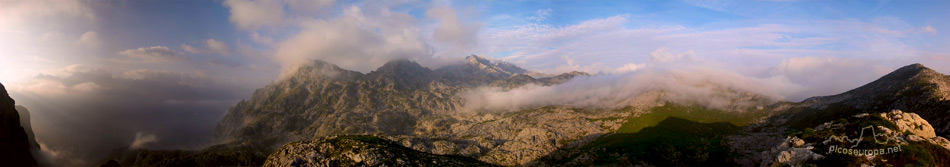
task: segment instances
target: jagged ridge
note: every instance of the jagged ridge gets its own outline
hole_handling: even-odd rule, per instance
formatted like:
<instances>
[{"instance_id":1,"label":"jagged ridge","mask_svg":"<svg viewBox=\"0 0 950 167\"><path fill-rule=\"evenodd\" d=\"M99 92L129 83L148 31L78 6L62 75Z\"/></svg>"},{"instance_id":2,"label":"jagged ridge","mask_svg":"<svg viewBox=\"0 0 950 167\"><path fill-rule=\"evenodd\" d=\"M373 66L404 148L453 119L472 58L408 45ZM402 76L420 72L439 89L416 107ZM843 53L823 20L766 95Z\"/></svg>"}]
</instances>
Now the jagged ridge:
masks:
<instances>
[{"instance_id":1,"label":"jagged ridge","mask_svg":"<svg viewBox=\"0 0 950 167\"><path fill-rule=\"evenodd\" d=\"M496 82L509 88L531 83L548 85L563 82L575 76L587 74L578 72L563 74L556 77L537 79L524 75L527 71L511 64L500 62L494 63L484 58L472 55L467 57L463 63L432 70L408 60L394 60L367 74L343 69L328 63L316 60L298 69L295 74L255 91L250 100L242 101L230 109L226 116L215 129L214 135L215 141L252 141L275 148L283 143L336 134L357 134L378 133L392 135L410 135L418 119L426 115L450 112L462 107L462 100L454 95L462 91L479 86L486 86Z\"/></svg>"}]
</instances>

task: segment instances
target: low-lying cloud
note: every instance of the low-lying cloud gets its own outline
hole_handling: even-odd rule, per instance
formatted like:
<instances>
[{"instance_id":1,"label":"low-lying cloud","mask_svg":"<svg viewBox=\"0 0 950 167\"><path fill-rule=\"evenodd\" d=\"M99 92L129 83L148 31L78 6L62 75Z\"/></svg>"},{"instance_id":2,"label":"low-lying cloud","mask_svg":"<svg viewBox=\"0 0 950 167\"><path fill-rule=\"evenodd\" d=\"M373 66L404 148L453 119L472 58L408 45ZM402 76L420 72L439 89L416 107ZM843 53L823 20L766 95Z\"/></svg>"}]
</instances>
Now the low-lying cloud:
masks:
<instances>
[{"instance_id":1,"label":"low-lying cloud","mask_svg":"<svg viewBox=\"0 0 950 167\"><path fill-rule=\"evenodd\" d=\"M460 95L465 99L465 110L514 110L549 105L569 105L579 107L596 107L609 108L627 106L642 94L658 91L662 94L660 100L676 102L686 104L693 104L729 110L752 106L759 103L786 99L786 95L802 90L803 88L782 77L772 77L760 78L745 76L737 73L707 65L693 64L676 67L657 66L628 73L616 74L601 74L588 77L577 77L565 83L551 86L528 85L506 91L499 88L489 87L482 87Z\"/></svg>"},{"instance_id":2,"label":"low-lying cloud","mask_svg":"<svg viewBox=\"0 0 950 167\"><path fill-rule=\"evenodd\" d=\"M140 48L121 51L118 54L124 57L115 60L121 61L132 62L155 63L166 62L179 61L183 61L188 59L187 55L184 54L164 46L153 46L151 47L144 47Z\"/></svg>"},{"instance_id":3,"label":"low-lying cloud","mask_svg":"<svg viewBox=\"0 0 950 167\"><path fill-rule=\"evenodd\" d=\"M21 104L32 111L33 125L37 138L44 146L43 155L53 166L96 166L103 158L117 150L142 148L151 149L201 149L209 143L213 129L228 107L236 103L241 97L237 97L232 91L241 89L226 80L217 79L199 72L193 73L152 70L132 70L121 73L112 73L96 68L83 67L77 65L61 70L58 75L40 75L31 80L16 86L12 96Z\"/></svg>"}]
</instances>

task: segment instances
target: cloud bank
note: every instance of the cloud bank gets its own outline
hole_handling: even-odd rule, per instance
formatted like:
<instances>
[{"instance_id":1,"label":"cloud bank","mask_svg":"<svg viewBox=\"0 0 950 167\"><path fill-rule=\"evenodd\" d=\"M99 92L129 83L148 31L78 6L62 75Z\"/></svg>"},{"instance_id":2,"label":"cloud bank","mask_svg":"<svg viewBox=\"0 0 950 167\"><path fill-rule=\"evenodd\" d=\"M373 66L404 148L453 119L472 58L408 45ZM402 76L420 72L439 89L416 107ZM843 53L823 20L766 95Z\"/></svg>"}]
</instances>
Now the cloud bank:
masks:
<instances>
[{"instance_id":1,"label":"cloud bank","mask_svg":"<svg viewBox=\"0 0 950 167\"><path fill-rule=\"evenodd\" d=\"M37 138L43 143L46 154L54 166L81 166L98 165L98 160L118 149L135 148L162 149L200 149L208 143L214 127L224 114L225 109L237 102L241 98L231 92L237 88L236 84L220 78L215 78L199 72L191 73L150 70L133 70L118 74L108 72L101 69L76 65L61 70L58 75L41 75L17 86L15 97L19 103L32 111L34 128Z\"/></svg>"},{"instance_id":2,"label":"cloud bank","mask_svg":"<svg viewBox=\"0 0 950 167\"><path fill-rule=\"evenodd\" d=\"M495 87L483 87L461 94L465 102L464 110L483 110L494 111L515 110L550 105L567 105L579 107L611 108L642 104L634 104L637 98L649 98L640 95L656 95L651 93L658 92L663 95L656 97L663 101L669 101L684 104L692 104L727 110L735 110L785 99L787 94L802 90L801 86L790 82L786 78L778 77L759 78L746 76L717 67L703 64L679 64L679 66L656 66L632 72L615 74L607 73L586 77L577 77L563 84L549 86L529 85L505 91Z\"/></svg>"}]
</instances>

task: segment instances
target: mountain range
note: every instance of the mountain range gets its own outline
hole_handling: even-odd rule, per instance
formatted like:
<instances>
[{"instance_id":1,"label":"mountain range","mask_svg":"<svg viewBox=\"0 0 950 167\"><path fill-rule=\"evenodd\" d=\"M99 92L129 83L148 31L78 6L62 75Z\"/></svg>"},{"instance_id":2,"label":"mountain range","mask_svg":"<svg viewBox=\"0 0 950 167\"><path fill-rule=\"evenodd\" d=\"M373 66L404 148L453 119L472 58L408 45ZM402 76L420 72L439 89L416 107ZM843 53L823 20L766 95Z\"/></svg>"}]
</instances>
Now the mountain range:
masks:
<instances>
[{"instance_id":1,"label":"mountain range","mask_svg":"<svg viewBox=\"0 0 950 167\"><path fill-rule=\"evenodd\" d=\"M469 56L462 62L432 70L409 60L394 60L366 74L344 69L332 64L316 60L302 66L289 75L255 91L251 97L230 108L213 133L217 145L204 150L187 152L136 150L116 154L112 159L122 166L191 164L205 166L232 165L296 166L301 165L330 166L343 164L361 166L373 166L382 164L420 166L445 165L560 166L701 165L754 166L821 164L847 164L856 165L881 162L897 165L950 165L946 152L949 146L941 144L950 133L950 86L950 77L918 64L908 65L865 85L837 95L808 98L801 102L771 101L749 92L739 92L743 97L732 99L733 103L756 104L731 111L666 100L667 92L660 90L643 92L621 107L577 107L569 105L549 105L509 111L462 111L466 101L459 94L482 87L496 87L508 90L531 84L543 86L557 85L578 77L591 77L588 73L574 72L545 77L508 63L496 62L477 56ZM914 142L892 143L908 149L920 148L937 149L926 152L907 151L869 158L882 161L865 161L860 158L845 158L816 147L814 140L829 133L841 133L853 126L882 126L907 138L927 136ZM873 115L895 110L918 115L921 119L887 119ZM899 131L902 122L931 126L933 135L922 135L927 131ZM428 157L432 161L406 161L407 157ZM826 124L842 128L816 128ZM854 116L870 113L868 118ZM722 90L727 93L737 90Z\"/></svg>"}]
</instances>

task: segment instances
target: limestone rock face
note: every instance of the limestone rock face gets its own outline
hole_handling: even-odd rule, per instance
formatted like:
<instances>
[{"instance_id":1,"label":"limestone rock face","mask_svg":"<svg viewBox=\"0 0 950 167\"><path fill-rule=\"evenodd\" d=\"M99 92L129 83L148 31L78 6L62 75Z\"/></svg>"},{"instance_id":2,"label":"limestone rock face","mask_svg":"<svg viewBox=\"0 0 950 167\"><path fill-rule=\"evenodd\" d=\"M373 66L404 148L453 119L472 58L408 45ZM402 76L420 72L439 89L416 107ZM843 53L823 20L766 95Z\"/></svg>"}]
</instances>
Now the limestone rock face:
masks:
<instances>
[{"instance_id":1,"label":"limestone rock face","mask_svg":"<svg viewBox=\"0 0 950 167\"><path fill-rule=\"evenodd\" d=\"M618 114L597 114L579 113L565 107L546 108L512 114L484 113L462 113L457 110L463 106L463 100L457 94L461 92L484 86L496 86L512 88L527 84L548 85L562 83L576 76L588 75L580 72L568 73L552 77L535 79L526 75L527 71L511 64L491 61L477 56L468 56L464 62L432 70L408 60L394 60L367 74L346 70L322 61L315 61L301 67L293 74L255 91L249 100L242 101L230 109L214 131L214 140L223 143L248 143L267 147L269 152L288 142L315 139L333 135L350 134L370 134L384 136L402 136L406 139L412 139L406 147L437 154L467 155L492 162L514 165L539 157L561 146L586 136L608 132L609 127L620 125L616 122L589 120Z\"/></svg>"},{"instance_id":2,"label":"limestone rock face","mask_svg":"<svg viewBox=\"0 0 950 167\"><path fill-rule=\"evenodd\" d=\"M907 140L916 141L926 141L950 150L950 141L943 137L936 136L934 129L929 122L925 120L915 113L905 112L898 110L894 110L887 113L881 113L880 116L894 123L898 128L898 132L910 132L913 134L905 134Z\"/></svg>"},{"instance_id":3,"label":"limestone rock face","mask_svg":"<svg viewBox=\"0 0 950 167\"><path fill-rule=\"evenodd\" d=\"M803 140L796 137L788 137L784 142L772 149L769 153L764 154L771 155L777 155L773 162L779 164L785 164L793 166L800 166L804 163L808 161L817 160L824 158L824 156L820 154L816 153L812 151L813 147L810 143L806 144Z\"/></svg>"},{"instance_id":4,"label":"limestone rock face","mask_svg":"<svg viewBox=\"0 0 950 167\"><path fill-rule=\"evenodd\" d=\"M15 101L11 98L2 84L0 84L0 163L11 166L36 166L37 162L31 154L30 151L30 143L26 132L20 122L20 117L15 107Z\"/></svg>"},{"instance_id":5,"label":"limestone rock face","mask_svg":"<svg viewBox=\"0 0 950 167\"><path fill-rule=\"evenodd\" d=\"M413 150L399 145L387 140L373 136L334 136L328 138L290 143L282 147L268 157L263 166L493 166L473 159L459 156L445 156L426 153Z\"/></svg>"},{"instance_id":6,"label":"limestone rock face","mask_svg":"<svg viewBox=\"0 0 950 167\"><path fill-rule=\"evenodd\" d=\"M897 125L900 132L908 131L918 136L925 138L932 138L937 137L934 132L934 128L925 120L918 115L914 113L906 113L900 110L893 110L888 113L881 113L880 116L885 118Z\"/></svg>"},{"instance_id":7,"label":"limestone rock face","mask_svg":"<svg viewBox=\"0 0 950 167\"><path fill-rule=\"evenodd\" d=\"M848 119L841 119L837 121L827 122L814 127L812 131L788 137L784 142L761 154L766 157L774 157L774 159L766 159L762 161L761 166L787 165L792 166L831 164L846 164L868 166L881 165L885 166L894 165L906 165L916 163L927 166L941 166L942 160L935 160L923 162L915 161L919 159L941 159L950 154L950 142L945 138L935 135L934 130L928 122L916 114L899 110L893 110L889 112L871 114L867 113L857 114ZM900 148L910 150L904 150L884 152L885 149ZM926 147L925 153L909 151ZM862 150L879 150L882 152L866 152ZM834 152L831 148L840 149ZM827 157L834 157L827 160L823 159Z\"/></svg>"}]
</instances>

